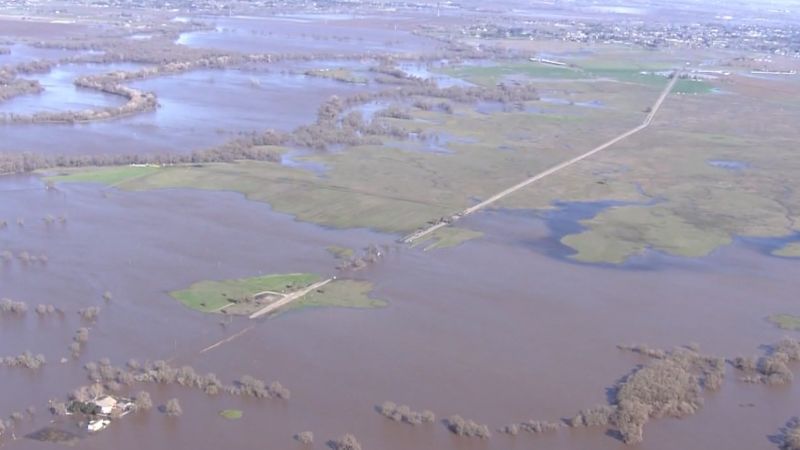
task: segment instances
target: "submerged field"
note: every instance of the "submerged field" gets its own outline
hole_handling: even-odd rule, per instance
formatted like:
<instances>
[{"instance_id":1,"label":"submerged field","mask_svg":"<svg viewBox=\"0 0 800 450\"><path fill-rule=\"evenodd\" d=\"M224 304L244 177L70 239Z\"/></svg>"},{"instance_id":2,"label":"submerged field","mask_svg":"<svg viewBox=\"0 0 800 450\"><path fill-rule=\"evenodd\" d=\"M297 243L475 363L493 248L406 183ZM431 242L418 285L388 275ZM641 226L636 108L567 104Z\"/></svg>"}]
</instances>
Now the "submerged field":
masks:
<instances>
[{"instance_id":1,"label":"submerged field","mask_svg":"<svg viewBox=\"0 0 800 450\"><path fill-rule=\"evenodd\" d=\"M214 18L213 26L165 33L189 57L205 51L270 52L269 62L181 71L130 83L138 89L156 91L161 107L153 111L90 124L4 124L0 149L31 160L63 154L172 154L189 158L98 167L67 159L29 175L0 176L0 300L0 336L0 416L13 422L15 435L0 435L0 448L42 449L29 433L60 438L78 448L300 448L312 435L318 449L351 432L365 449L505 450L515 448L618 450L622 448L777 449L774 433L796 412L800 391L791 379L800 358L800 344L774 345L787 334L796 338L800 199L794 190L800 171L795 153L798 83L746 77L740 73L702 81L679 79L650 126L408 245L402 237L437 222L642 125L675 67L720 67L728 52L664 52L597 44L471 39L452 24L467 21L448 6L439 12L393 15L325 14ZM149 391L154 408L117 420L100 433L57 434L71 422L48 411L78 388L96 383L123 396ZM125 68L108 64L95 67L60 65L38 78L49 83L59 107L103 105L69 83L80 71ZM536 53L479 54L483 44L564 57L567 67L535 63ZM35 112L55 98L33 94L16 97L4 106ZM1 60L27 61L50 52L16 44ZM208 160L193 151L210 148L238 156ZM120 39L135 41L181 22L171 22ZM248 317L289 297L293 301L263 316ZM645 442L627 448L623 442L639 431Z\"/></svg>"}]
</instances>

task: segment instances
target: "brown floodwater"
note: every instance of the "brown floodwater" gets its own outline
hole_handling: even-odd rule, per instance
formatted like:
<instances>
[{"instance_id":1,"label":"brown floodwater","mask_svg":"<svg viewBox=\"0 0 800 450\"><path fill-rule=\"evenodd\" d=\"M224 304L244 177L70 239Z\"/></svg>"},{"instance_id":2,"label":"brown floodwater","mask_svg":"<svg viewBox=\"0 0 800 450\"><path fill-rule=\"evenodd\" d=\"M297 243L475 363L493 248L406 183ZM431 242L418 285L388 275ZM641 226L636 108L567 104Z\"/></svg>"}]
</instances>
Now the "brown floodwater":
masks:
<instances>
[{"instance_id":1,"label":"brown floodwater","mask_svg":"<svg viewBox=\"0 0 800 450\"><path fill-rule=\"evenodd\" d=\"M184 190L127 193L92 185L64 185L49 193L35 177L0 178L0 218L12 223L0 233L0 249L48 254L48 265L22 267L16 261L0 270L0 296L56 305L68 311L65 318L0 318L0 355L16 355L27 349L45 354L49 364L38 373L0 367L0 414L5 415L34 403L40 411L35 423L25 423L26 431L47 423L46 401L85 383L80 364L107 356L121 366L130 357L141 359L173 358L173 365L189 364L202 372L214 372L226 383L244 374L281 382L293 391L289 402L205 395L184 388L144 385L157 404L177 396L185 409L181 419L169 419L156 412L127 417L77 445L82 449L195 448L300 448L290 438L296 431L313 430L320 449L324 440L352 431L367 449L621 449L625 446L598 429L560 432L542 436L495 436L486 442L451 436L440 423L414 427L386 421L372 409L385 399L435 411L440 418L456 413L494 427L527 419L555 420L606 400L606 390L644 359L615 349L617 343L643 343L663 348L696 342L708 353L724 356L757 353L759 345L774 342L784 334L763 319L770 313L797 312L798 261L769 257L747 246L730 246L704 259L686 260L646 254L628 269L575 264L542 247L554 234L540 217L501 211L477 214L463 224L487 234L458 248L428 252L406 249L392 251L382 263L354 275L375 284L374 295L390 302L387 308L371 310L319 309L296 311L260 322L242 337L202 355L199 350L254 324L243 318L221 328L219 318L188 311L165 294L197 281L296 271L330 273L336 261L324 251L327 245L359 247L369 243L392 243L396 237L363 230L334 230L303 223L234 194ZM735 450L774 449L768 437L797 412L800 389L795 385L778 388L742 384L731 369L722 391L707 396L702 412L684 420L654 420L645 429L645 443L635 448L654 450L725 448ZM104 306L80 361L61 364L70 336L81 324L74 310L93 305ZM225 408L242 409L244 418L226 422L216 413ZM48 214L68 216L67 224L46 226L40 219ZM11 449L41 448L45 445L25 439L6 444ZM107 289L115 296L105 307L101 295ZM25 229L15 226L17 216L25 219Z\"/></svg>"}]
</instances>

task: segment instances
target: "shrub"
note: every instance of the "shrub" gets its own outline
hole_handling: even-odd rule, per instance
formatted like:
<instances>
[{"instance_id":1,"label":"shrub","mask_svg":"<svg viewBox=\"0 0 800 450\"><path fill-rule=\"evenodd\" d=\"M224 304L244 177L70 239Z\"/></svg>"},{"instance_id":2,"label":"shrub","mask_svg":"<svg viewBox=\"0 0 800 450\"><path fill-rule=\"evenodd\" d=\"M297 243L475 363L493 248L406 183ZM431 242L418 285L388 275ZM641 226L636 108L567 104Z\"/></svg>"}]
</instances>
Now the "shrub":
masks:
<instances>
[{"instance_id":1,"label":"shrub","mask_svg":"<svg viewBox=\"0 0 800 450\"><path fill-rule=\"evenodd\" d=\"M403 405L399 406L392 402L387 401L375 408L380 414L389 419L395 421L415 425L426 423L431 423L435 421L435 414L429 410L425 410L421 412L412 411L408 406Z\"/></svg>"},{"instance_id":2,"label":"shrub","mask_svg":"<svg viewBox=\"0 0 800 450\"><path fill-rule=\"evenodd\" d=\"M471 420L467 420L458 415L454 415L444 420L447 428L455 435L469 437L477 437L483 439L491 437L491 435L488 426L479 424Z\"/></svg>"},{"instance_id":3,"label":"shrub","mask_svg":"<svg viewBox=\"0 0 800 450\"><path fill-rule=\"evenodd\" d=\"M346 434L338 439L332 440L327 443L329 448L333 450L361 450L362 448L360 444L355 437L351 434Z\"/></svg>"},{"instance_id":4,"label":"shrub","mask_svg":"<svg viewBox=\"0 0 800 450\"><path fill-rule=\"evenodd\" d=\"M169 416L174 417L182 416L183 412L180 404L177 399L174 398L167 401L163 408L163 412Z\"/></svg>"},{"instance_id":5,"label":"shrub","mask_svg":"<svg viewBox=\"0 0 800 450\"><path fill-rule=\"evenodd\" d=\"M312 432L310 431L304 431L294 435L294 439L303 444L306 445L312 444L314 440L314 436Z\"/></svg>"}]
</instances>

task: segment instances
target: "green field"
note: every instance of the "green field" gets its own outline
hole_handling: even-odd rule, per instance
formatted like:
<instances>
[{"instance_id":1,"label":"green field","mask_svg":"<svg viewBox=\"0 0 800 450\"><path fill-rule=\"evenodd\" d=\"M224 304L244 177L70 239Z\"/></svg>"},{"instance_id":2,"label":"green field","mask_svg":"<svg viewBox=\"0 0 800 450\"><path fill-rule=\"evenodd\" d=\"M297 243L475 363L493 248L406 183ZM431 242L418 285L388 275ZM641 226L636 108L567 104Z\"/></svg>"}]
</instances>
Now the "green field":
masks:
<instances>
[{"instance_id":1,"label":"green field","mask_svg":"<svg viewBox=\"0 0 800 450\"><path fill-rule=\"evenodd\" d=\"M664 64L656 65L640 66L629 62L621 62L617 64L606 64L591 63L584 65L579 60L576 67L558 66L548 65L536 62L516 62L503 64L482 66L478 65L467 65L453 66L439 69L440 73L484 86L494 86L510 77L523 77L536 80L545 85L548 79L557 80L574 80L578 82L594 79L608 79L626 83L631 83L661 88L667 84L668 78L652 73L671 70L673 68ZM673 92L680 94L706 94L712 92L713 86L708 82L685 79L677 82Z\"/></svg>"},{"instance_id":2,"label":"green field","mask_svg":"<svg viewBox=\"0 0 800 450\"><path fill-rule=\"evenodd\" d=\"M364 309L385 307L388 304L384 301L370 297L370 293L372 290L372 285L367 282L351 280L337 280L322 287L321 292L315 291L311 292L305 296L290 304L284 309L287 311L307 308L322 307L330 307Z\"/></svg>"},{"instance_id":3,"label":"green field","mask_svg":"<svg viewBox=\"0 0 800 450\"><path fill-rule=\"evenodd\" d=\"M297 274L269 275L241 279L218 281L202 281L194 284L184 290L170 292L171 296L191 309L203 312L217 312L221 308L231 304L230 299L240 299L263 291L290 292L310 285L320 280L319 276L312 274Z\"/></svg>"},{"instance_id":4,"label":"green field","mask_svg":"<svg viewBox=\"0 0 800 450\"><path fill-rule=\"evenodd\" d=\"M47 178L55 182L66 181L76 182L99 183L113 186L119 183L158 173L161 169L160 167L150 166L120 166L116 167L91 168L84 169L79 172L67 171L63 174L58 174Z\"/></svg>"},{"instance_id":5,"label":"green field","mask_svg":"<svg viewBox=\"0 0 800 450\"><path fill-rule=\"evenodd\" d=\"M773 252L774 255L784 257L800 258L800 243L796 242L795 243L791 243Z\"/></svg>"},{"instance_id":6,"label":"green field","mask_svg":"<svg viewBox=\"0 0 800 450\"><path fill-rule=\"evenodd\" d=\"M412 245L415 247L424 245L424 251L455 247L470 240L480 238L484 233L467 229L449 226L437 230L433 232L424 239L417 241Z\"/></svg>"},{"instance_id":7,"label":"green field","mask_svg":"<svg viewBox=\"0 0 800 450\"><path fill-rule=\"evenodd\" d=\"M785 330L800 331L800 316L796 316L787 314L779 314L777 315L773 315L768 317L768 321L769 321L780 328Z\"/></svg>"},{"instance_id":8,"label":"green field","mask_svg":"<svg viewBox=\"0 0 800 450\"><path fill-rule=\"evenodd\" d=\"M580 116L567 114L570 106L553 105L554 114L546 115L514 112L484 115L463 104L452 114L414 110L414 120L385 119L387 123L399 123L431 133L443 133L456 138L446 144L453 154L445 154L414 150L414 141L402 149L385 146L361 146L334 153L320 153L306 158L328 166L325 178L298 168L286 167L276 163L254 161L165 167L145 174L109 168L72 170L54 179L60 182L85 181L88 176L94 179L113 179L118 188L128 190L147 190L167 188L191 188L242 192L249 200L267 202L277 211L291 214L304 221L340 228L364 227L391 233L406 234L428 222L451 214L472 204L474 197L485 198L530 175L575 155L632 126L643 116L637 105L628 110L615 107L614 111L602 111L585 108ZM645 98L641 105L651 102L649 91L631 91L627 97ZM570 127L575 133L564 134L564 126ZM503 152L500 148L516 149Z\"/></svg>"},{"instance_id":9,"label":"green field","mask_svg":"<svg viewBox=\"0 0 800 450\"><path fill-rule=\"evenodd\" d=\"M184 290L172 292L171 296L190 308L205 313L218 313L224 306L226 313L237 315L248 315L263 307L258 304L234 304L227 299L239 299L266 291L285 293L296 291L321 280L319 276L311 274L283 274L219 281L201 281ZM311 292L280 310L285 311L313 307L374 308L386 306L386 302L369 296L373 286L367 282L339 279Z\"/></svg>"},{"instance_id":10,"label":"green field","mask_svg":"<svg viewBox=\"0 0 800 450\"><path fill-rule=\"evenodd\" d=\"M242 418L244 413L240 410L230 409L225 409L227 410L220 411L219 415L224 418L230 420L237 420Z\"/></svg>"}]
</instances>

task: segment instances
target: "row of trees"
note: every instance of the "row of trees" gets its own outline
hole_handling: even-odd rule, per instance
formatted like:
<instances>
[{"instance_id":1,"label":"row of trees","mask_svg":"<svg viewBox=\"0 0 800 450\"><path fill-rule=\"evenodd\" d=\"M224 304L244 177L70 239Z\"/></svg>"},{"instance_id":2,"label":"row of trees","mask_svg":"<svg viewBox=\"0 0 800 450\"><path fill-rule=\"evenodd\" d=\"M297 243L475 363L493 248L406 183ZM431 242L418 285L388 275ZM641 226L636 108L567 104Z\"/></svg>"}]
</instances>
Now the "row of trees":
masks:
<instances>
[{"instance_id":1,"label":"row of trees","mask_svg":"<svg viewBox=\"0 0 800 450\"><path fill-rule=\"evenodd\" d=\"M483 439L487 439L491 437L491 433L488 426L476 423L475 421L465 419L458 415L454 415L445 419L444 423L449 431L459 436L470 437L475 437Z\"/></svg>"},{"instance_id":2,"label":"row of trees","mask_svg":"<svg viewBox=\"0 0 800 450\"><path fill-rule=\"evenodd\" d=\"M741 356L734 358L730 361L735 368L744 373L742 380L747 382L774 385L782 385L792 383L794 376L789 364L800 362L800 341L790 338L785 338L779 342L767 347L766 354L760 357L745 357Z\"/></svg>"},{"instance_id":3,"label":"row of trees","mask_svg":"<svg viewBox=\"0 0 800 450\"><path fill-rule=\"evenodd\" d=\"M287 400L291 397L291 392L279 382L275 381L269 384L252 376L245 375L230 385L224 385L214 373L198 374L191 366L173 367L163 360L159 360L142 364L135 360L129 361L126 368L114 367L108 359L104 359L96 363L88 363L85 367L88 377L91 381L115 388L121 385L131 385L135 383L146 383L177 384L182 386L201 390L209 395L215 395L221 393L259 398L275 398Z\"/></svg>"},{"instance_id":4,"label":"row of trees","mask_svg":"<svg viewBox=\"0 0 800 450\"><path fill-rule=\"evenodd\" d=\"M531 420L523 422L507 425L499 429L500 433L508 434L514 436L522 432L533 434L537 434L547 432L556 431L564 426L562 423L556 422Z\"/></svg>"},{"instance_id":5,"label":"row of trees","mask_svg":"<svg viewBox=\"0 0 800 450\"><path fill-rule=\"evenodd\" d=\"M0 366L25 368L33 370L37 370L43 366L46 362L46 360L44 356L40 354L35 355L28 351L18 356L0 357Z\"/></svg>"},{"instance_id":6,"label":"row of trees","mask_svg":"<svg viewBox=\"0 0 800 450\"><path fill-rule=\"evenodd\" d=\"M376 407L376 410L383 416L391 420L412 425L431 423L435 422L435 414L429 410L425 410L421 412L412 411L410 407L403 405L398 405L391 401L387 401Z\"/></svg>"}]
</instances>

